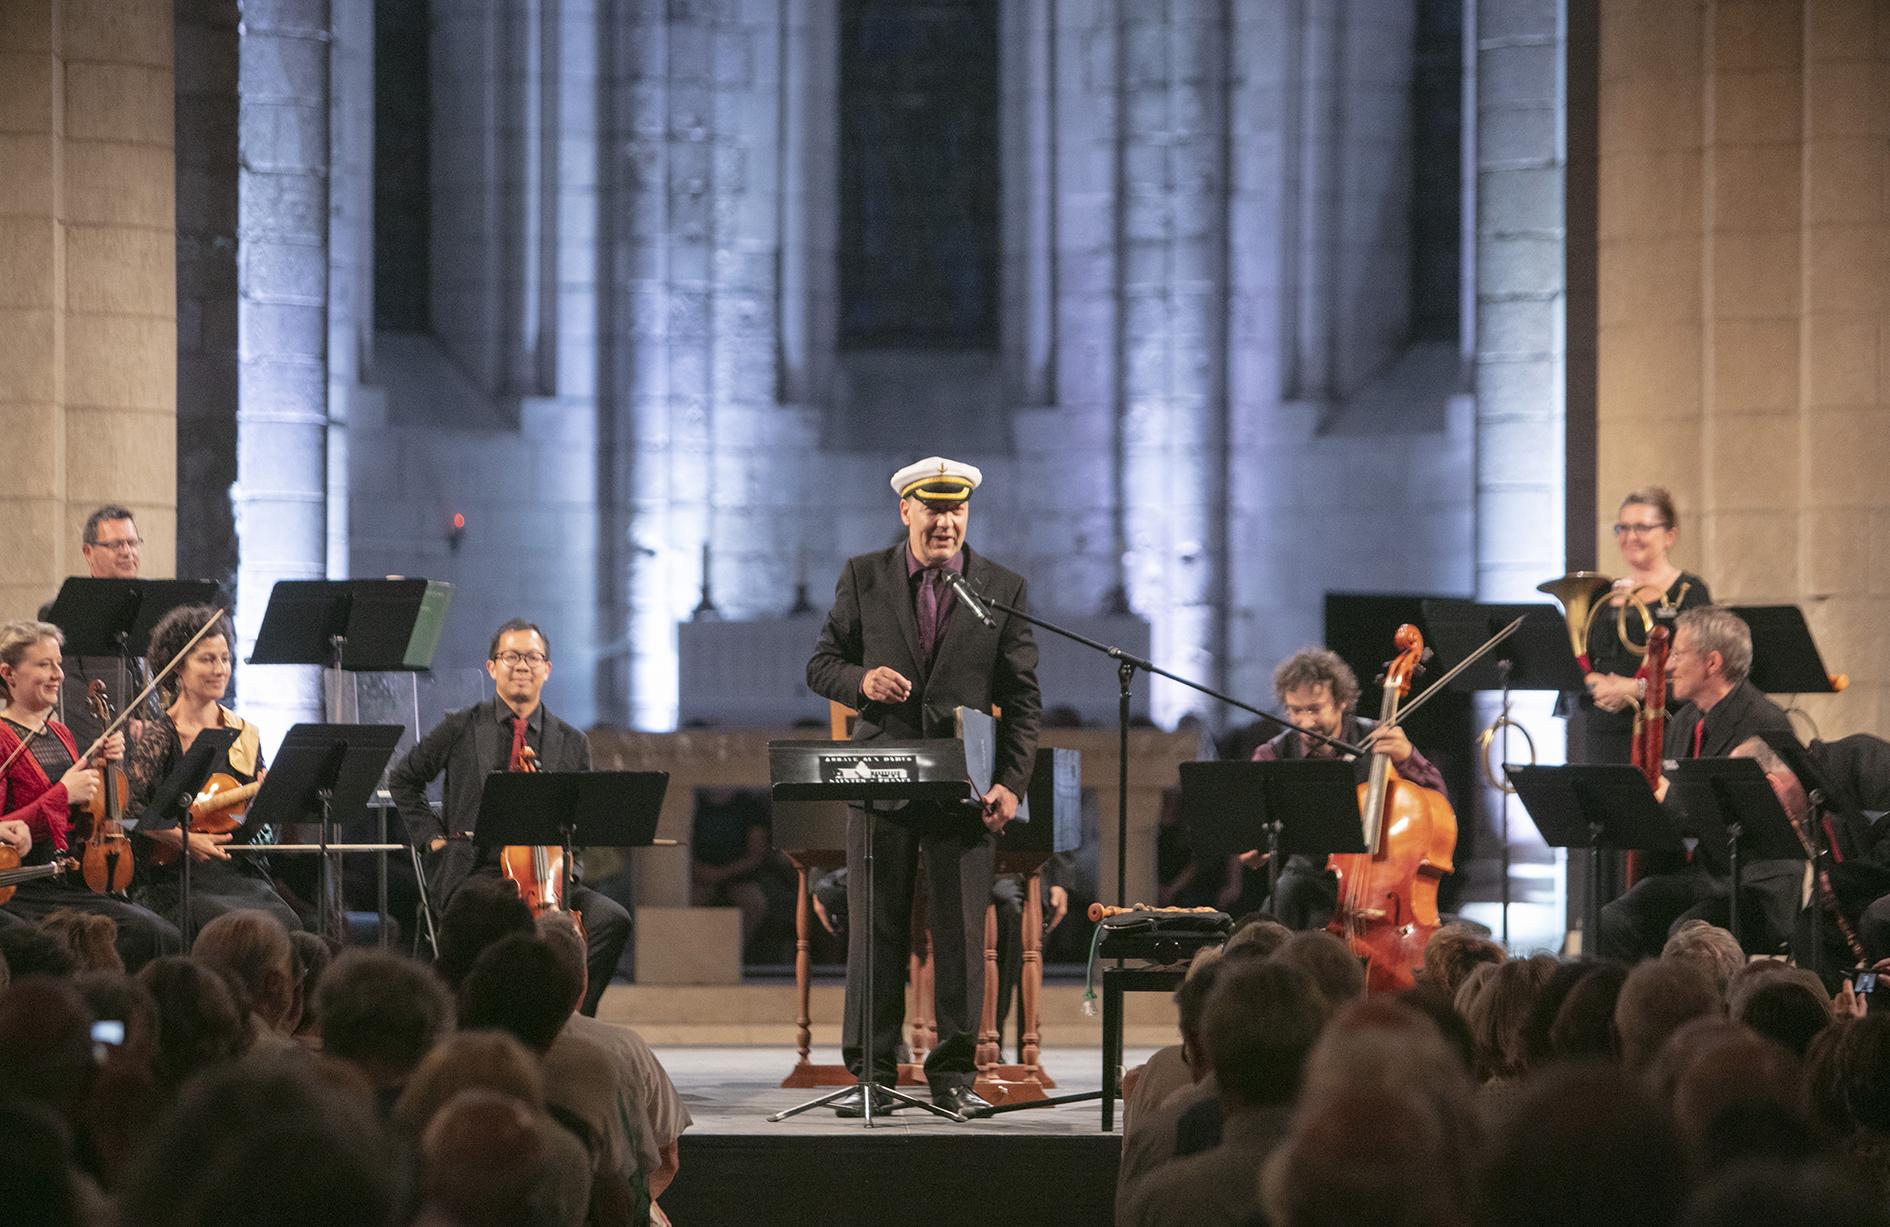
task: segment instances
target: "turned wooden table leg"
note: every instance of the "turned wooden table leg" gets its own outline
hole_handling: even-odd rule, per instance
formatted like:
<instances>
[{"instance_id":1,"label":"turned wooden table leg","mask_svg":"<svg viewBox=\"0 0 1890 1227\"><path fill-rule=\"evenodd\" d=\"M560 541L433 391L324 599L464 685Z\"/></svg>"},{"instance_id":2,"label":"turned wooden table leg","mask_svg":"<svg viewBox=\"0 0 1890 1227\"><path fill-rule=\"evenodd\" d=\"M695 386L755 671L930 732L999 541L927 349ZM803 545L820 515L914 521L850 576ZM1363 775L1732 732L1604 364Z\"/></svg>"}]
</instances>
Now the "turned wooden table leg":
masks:
<instances>
[{"instance_id":1,"label":"turned wooden table leg","mask_svg":"<svg viewBox=\"0 0 1890 1227\"><path fill-rule=\"evenodd\" d=\"M810 1060L811 1040L811 995L810 886L808 869L803 865L797 865L796 936L795 971L798 1009L796 1019L798 1056L800 1063L805 1064Z\"/></svg>"},{"instance_id":2,"label":"turned wooden table leg","mask_svg":"<svg viewBox=\"0 0 1890 1227\"><path fill-rule=\"evenodd\" d=\"M984 943L985 949L983 975L984 986L980 1019L976 1063L979 1069L990 1069L1000 1063L998 1023L996 1008L999 980L997 957L998 925L995 904L987 904L984 919Z\"/></svg>"},{"instance_id":3,"label":"turned wooden table leg","mask_svg":"<svg viewBox=\"0 0 1890 1227\"><path fill-rule=\"evenodd\" d=\"M1042 982L1042 948L1043 922L1040 874L1032 870L1025 878L1026 895L1022 920L1021 995L1022 1017L1020 1063L1033 1076L1039 1072L1040 1046L1040 1030L1039 1007Z\"/></svg>"}]
</instances>

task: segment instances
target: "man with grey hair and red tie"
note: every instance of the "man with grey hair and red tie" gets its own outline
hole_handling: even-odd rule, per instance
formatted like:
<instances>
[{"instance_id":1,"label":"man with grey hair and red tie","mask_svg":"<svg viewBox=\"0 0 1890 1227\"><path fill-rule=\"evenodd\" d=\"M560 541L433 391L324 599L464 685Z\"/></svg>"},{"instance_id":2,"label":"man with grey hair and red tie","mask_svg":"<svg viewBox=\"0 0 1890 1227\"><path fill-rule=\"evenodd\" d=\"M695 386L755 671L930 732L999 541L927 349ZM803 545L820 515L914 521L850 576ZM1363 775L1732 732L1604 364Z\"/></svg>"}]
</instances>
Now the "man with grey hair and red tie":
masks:
<instances>
[{"instance_id":1,"label":"man with grey hair and red tie","mask_svg":"<svg viewBox=\"0 0 1890 1227\"><path fill-rule=\"evenodd\" d=\"M955 707L999 712L994 782L982 798L982 812L916 803L892 814L850 811L848 827L849 913L867 917L863 860L866 823L874 824L873 1001L862 1003L867 923L850 925L843 1054L852 1073L889 1087L897 1077L895 1046L903 1021L905 968L917 864L925 858L938 1036L924 1066L935 1104L960 1115L986 1105L972 1089L983 984L983 917L993 878L995 834L1013 818L1032 771L1041 713L1036 644L1024 620L992 608L990 626L957 605L946 571L1010 608L1026 608L1027 581L966 546L970 495L984 480L978 468L934 455L900 469L891 480L906 538L891 548L848 560L806 674L811 690L859 712L853 740L952 738ZM872 1009L873 1053L863 1052L861 1008ZM858 1093L835 1104L840 1115L860 1115L865 1105Z\"/></svg>"}]
</instances>

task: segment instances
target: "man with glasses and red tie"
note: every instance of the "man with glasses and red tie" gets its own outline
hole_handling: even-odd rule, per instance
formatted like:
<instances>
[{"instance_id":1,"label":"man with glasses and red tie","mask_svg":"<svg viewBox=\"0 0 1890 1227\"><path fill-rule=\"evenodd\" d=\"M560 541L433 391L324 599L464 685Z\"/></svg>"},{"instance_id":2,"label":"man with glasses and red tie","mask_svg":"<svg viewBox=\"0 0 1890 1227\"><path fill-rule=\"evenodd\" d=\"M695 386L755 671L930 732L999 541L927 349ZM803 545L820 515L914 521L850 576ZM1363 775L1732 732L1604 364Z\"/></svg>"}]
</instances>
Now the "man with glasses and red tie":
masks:
<instances>
[{"instance_id":1,"label":"man with glasses and red tie","mask_svg":"<svg viewBox=\"0 0 1890 1227\"><path fill-rule=\"evenodd\" d=\"M1748 680L1753 656L1750 629L1735 613L1718 605L1688 610L1677 619L1667 667L1670 693L1686 704L1666 722L1664 760L1729 757L1736 748L1761 733L1793 734L1788 716ZM1671 928L1694 917L1724 926L1729 915L1730 881L1694 859L1642 877L1630 891L1601 908L1597 952L1604 958L1631 960L1660 954ZM1751 861L1742 868L1742 913L1749 895L1768 923L1745 936L1748 948L1765 954L1792 937L1793 918L1800 908L1804 861ZM1685 832L1685 815L1670 797L1669 780L1663 774L1655 793Z\"/></svg>"},{"instance_id":2,"label":"man with glasses and red tie","mask_svg":"<svg viewBox=\"0 0 1890 1227\"><path fill-rule=\"evenodd\" d=\"M430 852L429 893L435 912L443 912L455 891L472 875L500 876L499 849L482 847L460 837L474 831L486 775L512 769L529 746L541 771L555 772L589 771L593 764L586 735L551 713L542 703L542 691L553 670L548 641L539 626L515 618L500 627L493 638L485 668L495 684L494 698L450 713L389 771L388 786L415 842ZM632 932L629 914L621 904L575 881L568 904L581 918L588 945L588 986L581 1012L593 1016ZM437 815L427 801L427 788L444 773L441 812Z\"/></svg>"}]
</instances>

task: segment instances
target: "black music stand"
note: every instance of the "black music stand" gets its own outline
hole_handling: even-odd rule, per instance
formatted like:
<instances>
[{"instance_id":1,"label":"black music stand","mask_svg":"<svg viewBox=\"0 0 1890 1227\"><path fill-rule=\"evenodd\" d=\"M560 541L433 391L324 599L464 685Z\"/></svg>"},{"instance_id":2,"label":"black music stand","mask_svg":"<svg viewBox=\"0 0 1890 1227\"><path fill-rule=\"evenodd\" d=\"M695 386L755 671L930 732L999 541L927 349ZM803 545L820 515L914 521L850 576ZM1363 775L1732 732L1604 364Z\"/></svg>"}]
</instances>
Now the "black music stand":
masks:
<instances>
[{"instance_id":1,"label":"black music stand","mask_svg":"<svg viewBox=\"0 0 1890 1227\"><path fill-rule=\"evenodd\" d=\"M1520 730L1534 762L1535 747L1525 728L1510 717L1512 691L1579 691L1585 688L1584 676L1570 648L1566 621L1553 605L1538 603L1483 603L1453 600L1428 600L1422 605L1439 653L1447 659L1463 659L1503 627L1521 616L1523 624L1475 665L1451 681L1453 687L1468 692L1501 692L1501 713L1485 732L1492 737L1501 732L1504 743L1499 752L1507 758L1508 729ZM1499 792L1500 894L1503 944L1509 943L1511 855L1509 841L1509 797L1514 789L1488 766L1491 747L1486 743L1478 746L1487 782Z\"/></svg>"},{"instance_id":2,"label":"black music stand","mask_svg":"<svg viewBox=\"0 0 1890 1227\"><path fill-rule=\"evenodd\" d=\"M1834 693L1838 688L1826 669L1801 608L1795 605L1775 606L1738 606L1731 608L1749 627L1753 643L1752 664L1748 679L1763 692L1770 694Z\"/></svg>"},{"instance_id":3,"label":"black music stand","mask_svg":"<svg viewBox=\"0 0 1890 1227\"><path fill-rule=\"evenodd\" d=\"M1807 859L1805 849L1757 760L1746 758L1680 759L1670 781L1689 826L1699 838L1699 850L1715 870L1723 869L1730 878L1729 930L1743 942L1740 899L1743 864L1748 859Z\"/></svg>"},{"instance_id":4,"label":"black music stand","mask_svg":"<svg viewBox=\"0 0 1890 1227\"><path fill-rule=\"evenodd\" d=\"M1633 765L1612 763L1545 766L1505 764L1504 770L1548 846L1587 851L1588 875L1584 920L1584 953L1592 953L1591 943L1598 940L1599 888L1599 859L1601 850L1679 851L1682 847L1678 833L1647 783L1646 777Z\"/></svg>"},{"instance_id":5,"label":"black music stand","mask_svg":"<svg viewBox=\"0 0 1890 1227\"><path fill-rule=\"evenodd\" d=\"M201 730L179 762L158 786L136 822L129 829L147 831L179 829L183 832L183 847L179 859L180 888L179 927L187 953L192 940L191 909L191 858L188 852L192 804L218 762L238 738L239 730L215 728Z\"/></svg>"},{"instance_id":6,"label":"black music stand","mask_svg":"<svg viewBox=\"0 0 1890 1227\"><path fill-rule=\"evenodd\" d=\"M767 1117L773 1123L834 1102L856 1091L861 1095L865 1128L874 1128L877 1096L892 1098L896 1107L916 1107L958 1123L967 1118L892 1087L880 1087L873 1080L875 1052L873 1017L874 896L875 882L872 815L890 813L910 802L983 807L973 796L962 740L813 741L779 740L769 742L771 797L777 801L845 801L865 810L861 864L866 916L848 920L865 926L865 961L860 994L861 1067L854 1083Z\"/></svg>"},{"instance_id":7,"label":"black music stand","mask_svg":"<svg viewBox=\"0 0 1890 1227\"><path fill-rule=\"evenodd\" d=\"M328 929L335 885L329 844L334 842L334 814L363 812L405 730L401 725L376 725L303 723L290 727L253 803L247 825L254 828L267 824L278 826L314 819L319 822L320 894L321 928Z\"/></svg>"},{"instance_id":8,"label":"black music stand","mask_svg":"<svg viewBox=\"0 0 1890 1227\"><path fill-rule=\"evenodd\" d=\"M151 631L162 618L179 606L217 603L218 585L208 580L73 577L66 578L44 618L60 628L64 637L64 652L71 657L114 657L119 663L119 703L130 697L129 679L135 672L135 661L148 651Z\"/></svg>"},{"instance_id":9,"label":"black music stand","mask_svg":"<svg viewBox=\"0 0 1890 1227\"><path fill-rule=\"evenodd\" d=\"M274 585L248 662L253 664L312 665L335 671L333 715L339 716L341 672L423 671L428 668L440 635L451 594L450 585L421 579L353 579L349 580L282 580Z\"/></svg>"},{"instance_id":10,"label":"black music stand","mask_svg":"<svg viewBox=\"0 0 1890 1227\"><path fill-rule=\"evenodd\" d=\"M1337 759L1307 758L1262 761L1180 763L1181 813L1193 851L1210 855L1239 853L1263 847L1267 850L1269 897L1277 885L1281 860L1290 854L1318 855L1365 852L1354 764Z\"/></svg>"},{"instance_id":11,"label":"black music stand","mask_svg":"<svg viewBox=\"0 0 1890 1227\"><path fill-rule=\"evenodd\" d=\"M564 855L561 894L568 909L577 847L649 847L655 837L670 774L664 771L494 772L486 775L474 829L473 843L483 846L561 846Z\"/></svg>"}]
</instances>

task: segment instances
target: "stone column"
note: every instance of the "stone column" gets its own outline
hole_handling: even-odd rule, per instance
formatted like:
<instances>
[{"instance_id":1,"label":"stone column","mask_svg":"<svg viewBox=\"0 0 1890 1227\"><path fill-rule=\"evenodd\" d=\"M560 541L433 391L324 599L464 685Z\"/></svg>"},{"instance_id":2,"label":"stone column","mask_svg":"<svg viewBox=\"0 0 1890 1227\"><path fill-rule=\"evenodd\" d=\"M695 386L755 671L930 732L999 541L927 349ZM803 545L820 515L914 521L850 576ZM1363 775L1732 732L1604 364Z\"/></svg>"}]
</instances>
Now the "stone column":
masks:
<instances>
[{"instance_id":1,"label":"stone column","mask_svg":"<svg viewBox=\"0 0 1890 1227\"><path fill-rule=\"evenodd\" d=\"M106 500L130 505L138 514L147 572L170 574L175 544L176 329L172 10L167 0L16 0L0 7L0 232L0 424L19 463L0 503L8 531L0 536L0 616L30 616L79 565L80 528L87 513Z\"/></svg>"}]
</instances>

